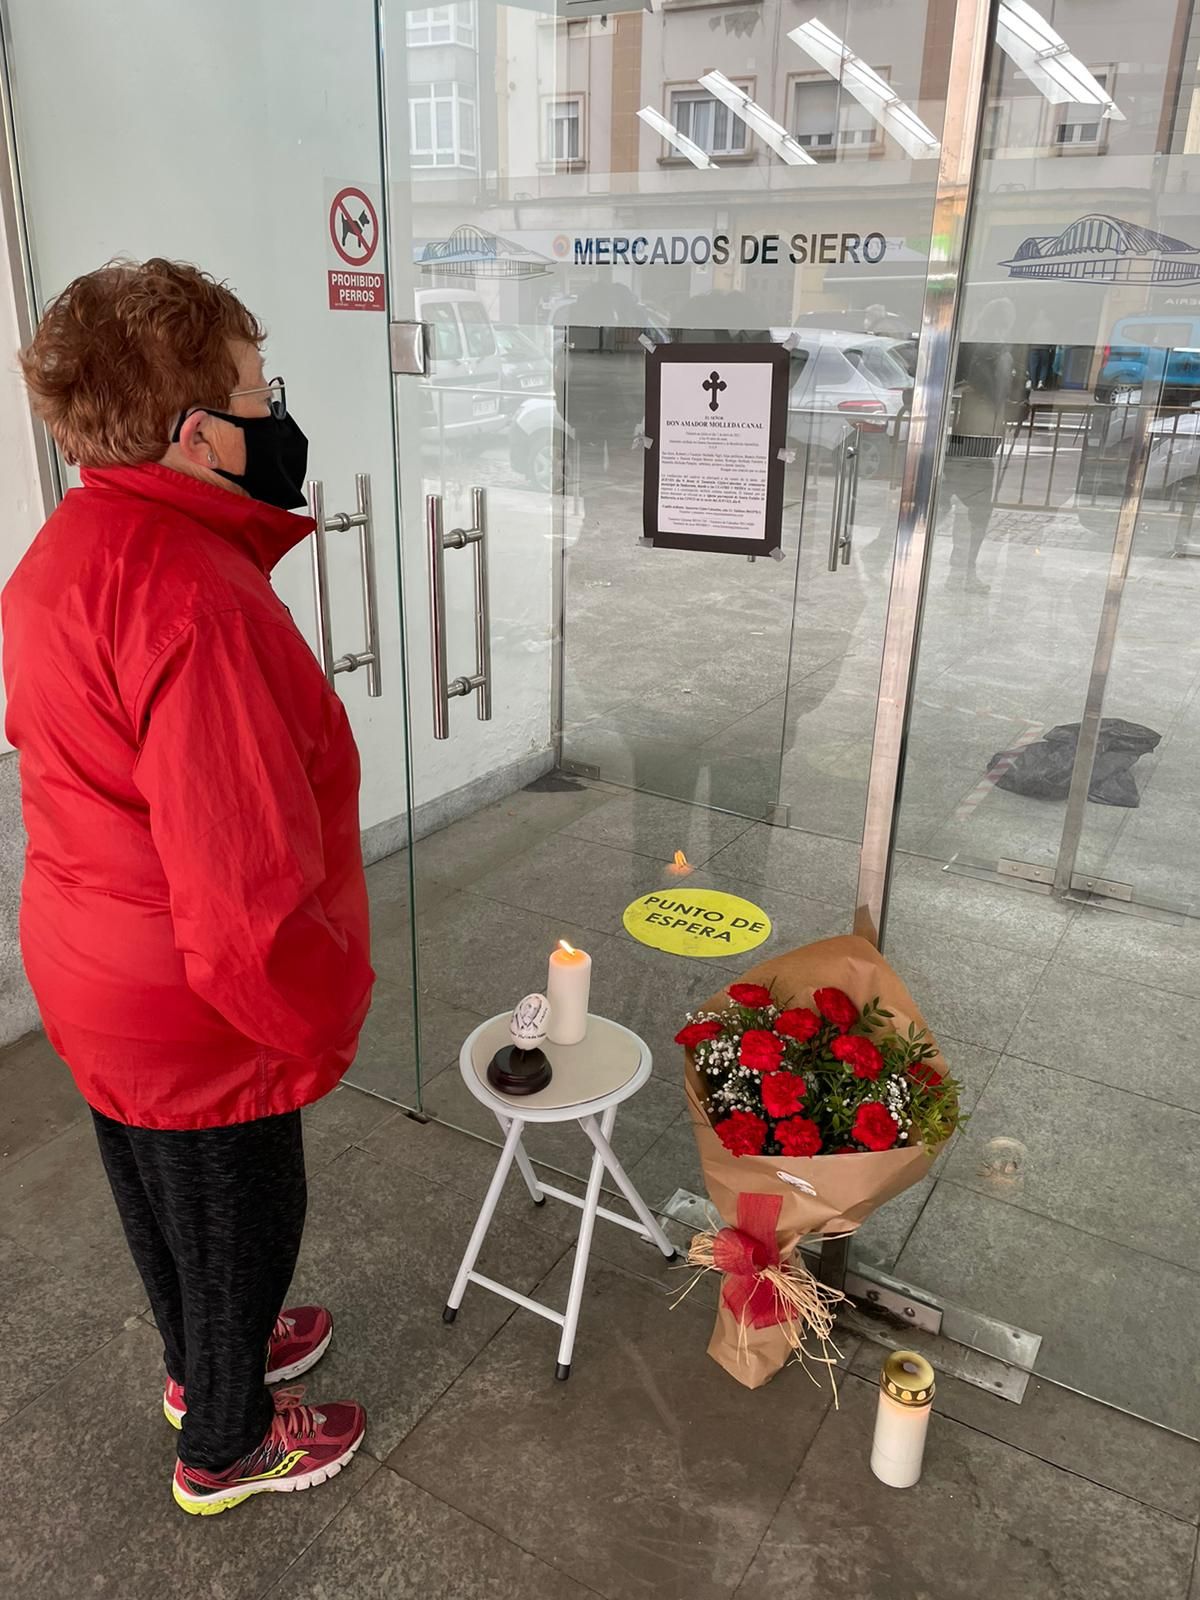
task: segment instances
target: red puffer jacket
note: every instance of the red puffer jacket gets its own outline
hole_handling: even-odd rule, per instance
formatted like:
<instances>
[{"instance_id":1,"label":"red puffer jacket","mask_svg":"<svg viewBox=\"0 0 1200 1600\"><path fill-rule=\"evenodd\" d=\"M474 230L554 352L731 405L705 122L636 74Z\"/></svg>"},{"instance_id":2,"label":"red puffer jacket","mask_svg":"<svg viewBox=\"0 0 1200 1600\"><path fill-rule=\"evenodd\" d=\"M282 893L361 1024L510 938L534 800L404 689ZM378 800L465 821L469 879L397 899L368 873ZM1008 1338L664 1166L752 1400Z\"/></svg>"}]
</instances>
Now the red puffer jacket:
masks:
<instances>
[{"instance_id":1,"label":"red puffer jacket","mask_svg":"<svg viewBox=\"0 0 1200 1600\"><path fill-rule=\"evenodd\" d=\"M370 996L369 920L359 838L357 752L344 711L267 577L275 562L313 528L310 521L156 465L87 471L44 526L2 595L8 740L18 748L28 846L21 921L23 955L50 1039L92 1107L126 1124L159 1129L210 1128L294 1110L331 1090L352 1060Z\"/></svg>"}]
</instances>

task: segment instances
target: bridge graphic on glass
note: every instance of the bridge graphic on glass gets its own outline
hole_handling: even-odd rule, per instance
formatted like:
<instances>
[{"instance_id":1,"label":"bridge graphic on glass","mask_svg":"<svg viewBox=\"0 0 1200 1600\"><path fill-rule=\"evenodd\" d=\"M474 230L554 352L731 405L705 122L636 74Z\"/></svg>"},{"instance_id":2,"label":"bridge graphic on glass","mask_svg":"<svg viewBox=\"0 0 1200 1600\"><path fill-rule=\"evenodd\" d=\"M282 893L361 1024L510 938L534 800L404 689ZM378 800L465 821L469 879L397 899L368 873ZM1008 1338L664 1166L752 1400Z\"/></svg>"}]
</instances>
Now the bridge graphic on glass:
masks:
<instances>
[{"instance_id":1,"label":"bridge graphic on glass","mask_svg":"<svg viewBox=\"0 0 1200 1600\"><path fill-rule=\"evenodd\" d=\"M1102 214L1089 214L1077 219L1055 236L1027 236L1011 259L1001 262L1013 279L1067 280L1111 284L1175 284L1200 280L1200 247L1130 222Z\"/></svg>"}]
</instances>

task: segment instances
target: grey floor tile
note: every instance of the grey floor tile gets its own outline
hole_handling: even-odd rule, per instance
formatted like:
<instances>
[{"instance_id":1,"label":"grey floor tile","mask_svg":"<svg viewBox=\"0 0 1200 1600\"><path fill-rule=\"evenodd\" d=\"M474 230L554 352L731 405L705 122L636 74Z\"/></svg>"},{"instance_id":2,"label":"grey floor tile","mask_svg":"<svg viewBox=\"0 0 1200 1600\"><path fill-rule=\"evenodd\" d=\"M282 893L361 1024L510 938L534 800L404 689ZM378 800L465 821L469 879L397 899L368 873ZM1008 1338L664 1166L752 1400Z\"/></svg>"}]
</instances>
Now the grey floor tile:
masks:
<instances>
[{"instance_id":1,"label":"grey floor tile","mask_svg":"<svg viewBox=\"0 0 1200 1600\"><path fill-rule=\"evenodd\" d=\"M860 1600L974 1600L985 1593L1034 1600L1186 1600L1195 1529L939 1415L931 1421L922 1481L902 1499L875 1479L868 1466L876 1393L874 1384L845 1384L840 1409L828 1412L802 1471L784 1501L737 1595L740 1600L819 1600L838 1594Z\"/></svg>"},{"instance_id":2,"label":"grey floor tile","mask_svg":"<svg viewBox=\"0 0 1200 1600\"><path fill-rule=\"evenodd\" d=\"M473 891L494 901L604 933L619 931L626 906L642 895L670 885L667 865L633 853L561 833L543 842L476 881Z\"/></svg>"},{"instance_id":3,"label":"grey floor tile","mask_svg":"<svg viewBox=\"0 0 1200 1600\"><path fill-rule=\"evenodd\" d=\"M891 1273L938 1180L931 1174L883 1206L865 1221L855 1234L851 1246L851 1260L858 1264Z\"/></svg>"},{"instance_id":4,"label":"grey floor tile","mask_svg":"<svg viewBox=\"0 0 1200 1600\"><path fill-rule=\"evenodd\" d=\"M487 1017L512 1008L523 995L544 990L550 953L562 938L596 956L602 936L568 919L518 909L470 893L447 900L437 916L424 919L421 926L420 981L423 998L428 993L448 1004ZM598 961L592 975L595 984Z\"/></svg>"},{"instance_id":5,"label":"grey floor tile","mask_svg":"<svg viewBox=\"0 0 1200 1600\"><path fill-rule=\"evenodd\" d=\"M1010 1054L1066 1072L1156 1098L1173 1105L1200 1111L1200 1062L1188 1002L1157 989L1080 968L1062 952L1049 965L1030 998L1028 1011L1006 1045Z\"/></svg>"},{"instance_id":6,"label":"grey floor tile","mask_svg":"<svg viewBox=\"0 0 1200 1600\"><path fill-rule=\"evenodd\" d=\"M837 907L853 906L857 890L860 844L797 830L755 825L713 858L710 870L747 883L766 884L779 891L828 902Z\"/></svg>"},{"instance_id":7,"label":"grey floor tile","mask_svg":"<svg viewBox=\"0 0 1200 1600\"><path fill-rule=\"evenodd\" d=\"M595 1593L512 1545L492 1531L386 1468L379 1470L263 1600L428 1600L432 1597L451 1597L455 1600L497 1600L501 1595L518 1600L586 1600Z\"/></svg>"},{"instance_id":8,"label":"grey floor tile","mask_svg":"<svg viewBox=\"0 0 1200 1600\"><path fill-rule=\"evenodd\" d=\"M694 865L701 865L750 826L745 818L653 795L631 793L610 798L563 829L568 834L635 852L662 862L672 862L676 850L682 849Z\"/></svg>"},{"instance_id":9,"label":"grey floor tile","mask_svg":"<svg viewBox=\"0 0 1200 1600\"><path fill-rule=\"evenodd\" d=\"M334 1343L320 1370L320 1392L335 1399L341 1394L362 1400L371 1421L367 1448L386 1453L398 1442L501 1325L512 1307L492 1295L479 1294L470 1317L447 1329L440 1317L478 1207L465 1197L402 1166L382 1162L353 1149L311 1181L305 1238L292 1299L318 1299L332 1309L337 1325ZM549 1235L501 1219L491 1228L480 1269L527 1293L561 1253L562 1245Z\"/></svg>"},{"instance_id":10,"label":"grey floor tile","mask_svg":"<svg viewBox=\"0 0 1200 1600\"><path fill-rule=\"evenodd\" d=\"M1099 909L1081 908L1060 949L1064 968L1081 968L1194 998L1200 997L1200 924L1193 920L1161 921Z\"/></svg>"},{"instance_id":11,"label":"grey floor tile","mask_svg":"<svg viewBox=\"0 0 1200 1600\"><path fill-rule=\"evenodd\" d=\"M935 1410L1026 1453L1191 1524L1200 1519L1200 1444L1041 1379L1032 1379L1019 1406L943 1373L938 1374ZM857 1374L875 1381L885 1352L877 1346L863 1344L853 1365Z\"/></svg>"},{"instance_id":12,"label":"grey floor tile","mask_svg":"<svg viewBox=\"0 0 1200 1600\"><path fill-rule=\"evenodd\" d=\"M170 1485L176 1436L163 1420L161 1351L154 1333L138 1323L120 1334L4 1427L4 1446L21 1465L6 1487L4 1518L0 1522L0 1589L17 1600L63 1600L86 1594L100 1600L160 1600L165 1593L223 1600L256 1600L294 1556L322 1531L378 1468L365 1454L328 1484L303 1495L268 1495L221 1517L202 1520L186 1516L172 1503ZM103 1463L103 1471L88 1470L88 1463Z\"/></svg>"},{"instance_id":13,"label":"grey floor tile","mask_svg":"<svg viewBox=\"0 0 1200 1600\"><path fill-rule=\"evenodd\" d=\"M521 856L561 829L586 818L592 812L607 805L612 797L606 790L578 783L553 789L541 788L520 790L416 842L413 855L419 912L424 912L449 894L475 886L479 880L515 857Z\"/></svg>"},{"instance_id":14,"label":"grey floor tile","mask_svg":"<svg viewBox=\"0 0 1200 1600\"><path fill-rule=\"evenodd\" d=\"M306 1108L303 1115L306 1168L310 1177L330 1164L352 1147L360 1147L371 1133L400 1113L388 1102L344 1083L321 1100Z\"/></svg>"},{"instance_id":15,"label":"grey floor tile","mask_svg":"<svg viewBox=\"0 0 1200 1600\"><path fill-rule=\"evenodd\" d=\"M356 1057L346 1075L347 1082L401 1104L415 1104L417 1077L417 1041L410 962L406 959L409 940L404 936L404 957L396 950L396 941L377 942L374 957L378 974L370 1009L361 1033Z\"/></svg>"},{"instance_id":16,"label":"grey floor tile","mask_svg":"<svg viewBox=\"0 0 1200 1600\"><path fill-rule=\"evenodd\" d=\"M124 1297L133 1311L145 1297L129 1253L90 1119L72 1126L48 1144L42 1145L0 1176L0 1231L83 1285L99 1277L110 1294Z\"/></svg>"},{"instance_id":17,"label":"grey floor tile","mask_svg":"<svg viewBox=\"0 0 1200 1600\"><path fill-rule=\"evenodd\" d=\"M75 1123L88 1117L88 1110L65 1065L56 1056L42 1033L26 1036L0 1052L0 1172Z\"/></svg>"},{"instance_id":18,"label":"grey floor tile","mask_svg":"<svg viewBox=\"0 0 1200 1600\"><path fill-rule=\"evenodd\" d=\"M722 991L738 972L746 969L756 959L752 953L728 966L721 960L681 957L642 946L623 932L593 951L592 1010L625 1024L647 1042L653 1054L655 1076L681 1082L683 1052L673 1040L691 1012Z\"/></svg>"},{"instance_id":19,"label":"grey floor tile","mask_svg":"<svg viewBox=\"0 0 1200 1600\"><path fill-rule=\"evenodd\" d=\"M90 1283L56 1267L7 1238L0 1235L0 1420L10 1417L119 1332L130 1321L136 1321L147 1298L99 1276Z\"/></svg>"},{"instance_id":20,"label":"grey floor tile","mask_svg":"<svg viewBox=\"0 0 1200 1600\"><path fill-rule=\"evenodd\" d=\"M897 1263L897 1276L952 1302L1043 1336L1037 1372L1192 1438L1200 1438L1200 1393L1196 1385L1193 1329L1200 1317L1200 1276L1143 1254L1135 1245L1118 1244L1025 1211L944 1180L938 1184Z\"/></svg>"},{"instance_id":21,"label":"grey floor tile","mask_svg":"<svg viewBox=\"0 0 1200 1600\"><path fill-rule=\"evenodd\" d=\"M992 1049L1003 1049L1026 1008L1046 964L1043 957L1019 953L999 946L948 936L937 930L904 923L893 934L889 928L884 952L905 980L936 1038L945 1035Z\"/></svg>"},{"instance_id":22,"label":"grey floor tile","mask_svg":"<svg viewBox=\"0 0 1200 1600\"><path fill-rule=\"evenodd\" d=\"M592 1260L571 1380L559 1385L553 1380L554 1329L531 1327L528 1317L509 1323L390 1461L397 1470L613 1600L650 1595L725 1600L745 1568L828 1405L828 1394L792 1370L768 1388L747 1392L706 1356L711 1311L686 1301L674 1310L664 1290ZM518 1460L529 1493L497 1494ZM548 1297L565 1292L566 1261L544 1288ZM755 1446L733 1463L732 1442L751 1439Z\"/></svg>"},{"instance_id":23,"label":"grey floor tile","mask_svg":"<svg viewBox=\"0 0 1200 1600\"><path fill-rule=\"evenodd\" d=\"M1031 955L1052 956L1076 916L1076 909L1043 895L1012 886L979 879L919 857L900 855L895 862L888 913L888 931L894 940L905 930L935 929L942 935L988 943Z\"/></svg>"},{"instance_id":24,"label":"grey floor tile","mask_svg":"<svg viewBox=\"0 0 1200 1600\"><path fill-rule=\"evenodd\" d=\"M639 1161L684 1109L683 1086L653 1079L619 1108L612 1147L626 1168ZM491 1144L502 1139L498 1124L487 1108L470 1093L457 1069L441 1074L426 1095L425 1114L487 1141ZM576 1121L526 1125L523 1143L531 1159L561 1171L587 1177L593 1148ZM366 1147L373 1155L393 1150L398 1158L437 1179L446 1140L428 1138L429 1129L406 1118L404 1126L389 1123ZM469 1192L482 1198L482 1188L473 1182ZM493 1151L489 1167L494 1168L497 1151Z\"/></svg>"},{"instance_id":25,"label":"grey floor tile","mask_svg":"<svg viewBox=\"0 0 1200 1600\"><path fill-rule=\"evenodd\" d=\"M1200 1273L1200 1244L1194 1227L1200 1190L1200 1116L1159 1102L1012 1058L1003 1059L949 1157L945 1174L959 1184L1118 1242L1129 1241L1153 1255ZM1022 1149L1017 1173L997 1173L995 1153L997 1141L1016 1141Z\"/></svg>"}]
</instances>

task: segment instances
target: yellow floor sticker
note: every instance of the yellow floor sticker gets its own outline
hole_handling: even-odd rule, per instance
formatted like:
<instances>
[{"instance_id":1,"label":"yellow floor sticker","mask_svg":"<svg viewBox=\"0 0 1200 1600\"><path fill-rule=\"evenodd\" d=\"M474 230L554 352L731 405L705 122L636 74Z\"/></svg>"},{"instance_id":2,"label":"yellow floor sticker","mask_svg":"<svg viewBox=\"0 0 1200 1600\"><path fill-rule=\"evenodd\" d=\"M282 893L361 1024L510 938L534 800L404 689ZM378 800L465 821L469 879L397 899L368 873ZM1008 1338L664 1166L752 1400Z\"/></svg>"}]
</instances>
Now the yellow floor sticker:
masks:
<instances>
[{"instance_id":1,"label":"yellow floor sticker","mask_svg":"<svg viewBox=\"0 0 1200 1600\"><path fill-rule=\"evenodd\" d=\"M644 945L681 956L710 957L744 953L761 945L771 934L771 922L766 912L751 902L731 894L704 888L659 890L641 897L626 908L623 919L627 933Z\"/></svg>"}]
</instances>

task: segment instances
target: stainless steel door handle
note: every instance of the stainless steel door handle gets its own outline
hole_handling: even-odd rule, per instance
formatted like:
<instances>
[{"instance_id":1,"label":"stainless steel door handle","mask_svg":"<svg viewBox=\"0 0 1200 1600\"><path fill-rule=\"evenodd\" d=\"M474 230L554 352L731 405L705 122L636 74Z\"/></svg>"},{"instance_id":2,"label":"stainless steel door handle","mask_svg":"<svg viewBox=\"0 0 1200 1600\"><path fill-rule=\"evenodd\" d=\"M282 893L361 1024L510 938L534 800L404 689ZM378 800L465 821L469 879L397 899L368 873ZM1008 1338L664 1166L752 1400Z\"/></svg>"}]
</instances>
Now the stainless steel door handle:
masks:
<instances>
[{"instance_id":1,"label":"stainless steel door handle","mask_svg":"<svg viewBox=\"0 0 1200 1600\"><path fill-rule=\"evenodd\" d=\"M356 512L327 514L325 510L323 480L310 480L307 486L309 512L316 525L313 535L313 568L318 660L332 686L337 674L353 672L365 667L367 672L367 692L372 698L382 695L381 681L377 583L370 478L368 474L356 474ZM334 652L328 574L327 533L347 531L358 528L365 642L363 650L336 657Z\"/></svg>"},{"instance_id":2,"label":"stainless steel door handle","mask_svg":"<svg viewBox=\"0 0 1200 1600\"><path fill-rule=\"evenodd\" d=\"M486 491L478 488L472 490L472 527L445 530L443 496L426 496L426 531L429 572L431 664L434 734L437 740L449 739L449 700L477 693L477 716L480 721L492 720L492 677L490 619L490 597L487 567L487 520ZM445 550L469 548L473 551L476 662L474 674L449 680L447 662L445 567Z\"/></svg>"},{"instance_id":3,"label":"stainless steel door handle","mask_svg":"<svg viewBox=\"0 0 1200 1600\"><path fill-rule=\"evenodd\" d=\"M857 434L850 429L839 446L835 458L835 475L828 558L828 571L837 572L839 564L849 565L851 552L853 520L857 502Z\"/></svg>"}]
</instances>

